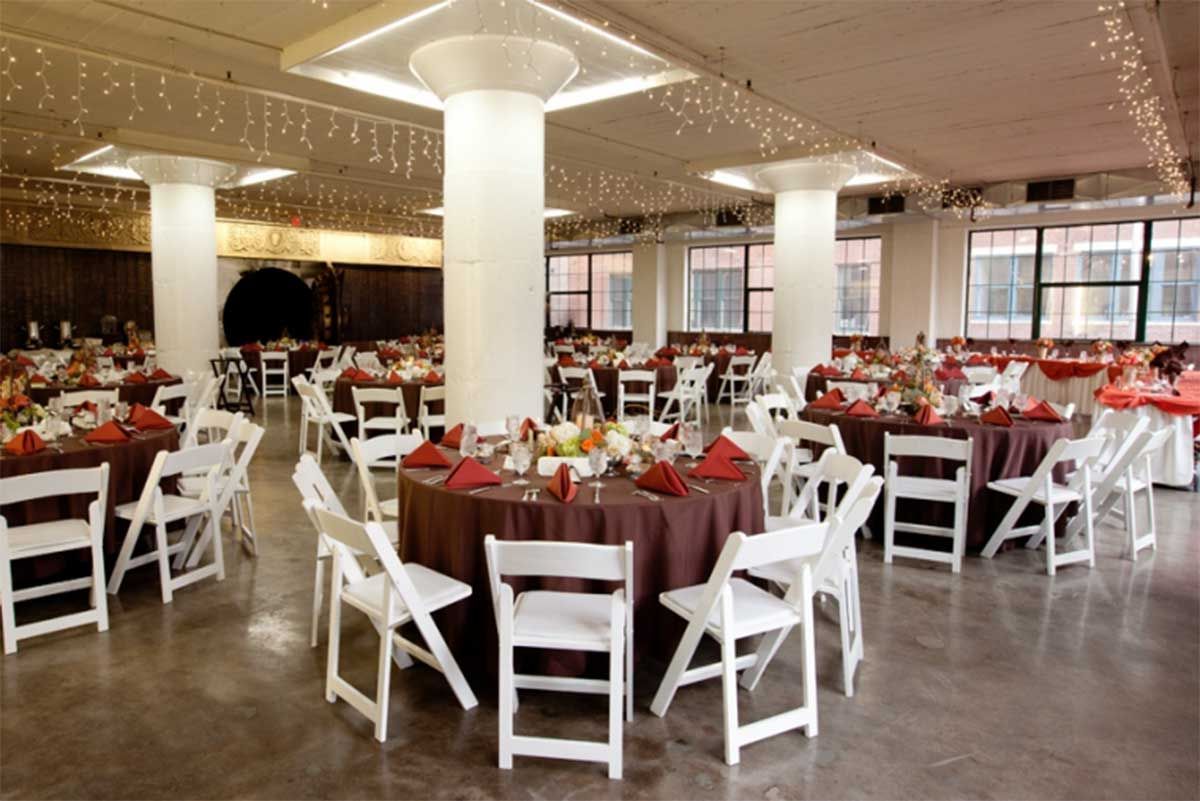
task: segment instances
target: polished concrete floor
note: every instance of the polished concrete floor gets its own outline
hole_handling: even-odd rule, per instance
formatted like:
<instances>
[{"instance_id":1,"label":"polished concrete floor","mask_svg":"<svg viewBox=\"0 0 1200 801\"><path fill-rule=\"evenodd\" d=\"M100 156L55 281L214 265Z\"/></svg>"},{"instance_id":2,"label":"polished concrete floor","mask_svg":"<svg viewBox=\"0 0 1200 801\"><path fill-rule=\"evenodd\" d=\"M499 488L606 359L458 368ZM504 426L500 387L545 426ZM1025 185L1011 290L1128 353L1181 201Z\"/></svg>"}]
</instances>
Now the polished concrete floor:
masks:
<instances>
[{"instance_id":1,"label":"polished concrete floor","mask_svg":"<svg viewBox=\"0 0 1200 801\"><path fill-rule=\"evenodd\" d=\"M274 399L267 410L268 433L251 473L260 537L260 557L249 559L227 540L228 577L179 590L172 605L162 606L154 567L135 570L111 605L111 630L81 629L22 642L19 653L0 660L0 793L3 798L757 798L1197 798L1200 785L1200 494L1159 490L1160 549L1134 563L1122 557L1122 533L1107 527L1099 532L1097 568L1069 567L1049 579L1039 555L1020 548L989 561L971 557L958 577L941 567L910 562L884 567L879 546L869 541L860 552L866 654L853 699L843 696L835 609L817 615L820 735L812 740L794 731L745 748L738 767L723 764L720 682L685 687L663 720L647 710L664 666L652 662L638 666L636 718L624 738L625 780L611 783L600 765L517 758L514 771L497 770L495 689L476 686L482 705L464 713L439 675L423 667L394 673L389 741L379 745L366 720L348 706L323 701L325 647L307 647L315 540L289 477L295 458L297 407ZM602 739L606 708L601 697L524 693L518 729ZM793 637L754 694L740 693L744 720L800 703L800 652ZM352 679L372 693L377 639L363 620L348 613L341 663ZM329 474L352 510L359 503L348 464L325 461ZM23 605L21 620L53 608L39 600Z\"/></svg>"}]
</instances>

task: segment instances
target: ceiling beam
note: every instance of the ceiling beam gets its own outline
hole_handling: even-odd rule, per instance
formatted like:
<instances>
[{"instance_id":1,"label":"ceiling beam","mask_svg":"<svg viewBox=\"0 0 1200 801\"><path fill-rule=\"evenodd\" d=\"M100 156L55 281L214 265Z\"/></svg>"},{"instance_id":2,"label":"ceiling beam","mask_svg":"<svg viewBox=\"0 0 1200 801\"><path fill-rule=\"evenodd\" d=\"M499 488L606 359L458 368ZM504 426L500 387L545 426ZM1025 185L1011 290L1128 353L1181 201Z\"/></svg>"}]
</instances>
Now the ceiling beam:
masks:
<instances>
[{"instance_id":1,"label":"ceiling beam","mask_svg":"<svg viewBox=\"0 0 1200 801\"><path fill-rule=\"evenodd\" d=\"M1162 19L1159 8L1159 0L1146 0L1145 7L1148 19L1148 36L1141 37L1146 44L1157 64L1155 79L1159 87L1157 93L1163 104L1165 120L1172 144L1183 157L1190 162L1194 155L1191 146L1187 139L1183 116L1175 89L1175 68L1170 62L1164 36ZM1125 13L1130 26L1136 31L1133 19L1126 8Z\"/></svg>"}]
</instances>

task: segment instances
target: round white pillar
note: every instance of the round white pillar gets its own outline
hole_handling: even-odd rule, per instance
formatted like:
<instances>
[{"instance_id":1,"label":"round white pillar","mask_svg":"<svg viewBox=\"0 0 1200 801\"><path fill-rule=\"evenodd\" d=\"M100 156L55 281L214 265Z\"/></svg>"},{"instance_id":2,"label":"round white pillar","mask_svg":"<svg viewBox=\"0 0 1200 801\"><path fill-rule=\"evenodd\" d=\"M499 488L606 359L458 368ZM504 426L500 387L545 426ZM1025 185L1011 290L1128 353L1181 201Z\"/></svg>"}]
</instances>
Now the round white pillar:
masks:
<instances>
[{"instance_id":1,"label":"round white pillar","mask_svg":"<svg viewBox=\"0 0 1200 801\"><path fill-rule=\"evenodd\" d=\"M410 70L444 101L445 148L443 222L446 413L449 426L459 422L500 420L511 414L539 419L543 415L544 237L544 103L574 77L579 65L571 52L560 45L511 37L484 35L456 37L427 44L411 54Z\"/></svg>"},{"instance_id":2,"label":"round white pillar","mask_svg":"<svg viewBox=\"0 0 1200 801\"><path fill-rule=\"evenodd\" d=\"M231 165L203 159L157 155L130 158L129 164L151 187L151 235L154 323L154 338L157 362L166 370L178 374L190 369L205 375L211 372L209 360L217 355L219 346L216 228L214 187L233 175L235 168Z\"/></svg>"},{"instance_id":3,"label":"round white pillar","mask_svg":"<svg viewBox=\"0 0 1200 801\"><path fill-rule=\"evenodd\" d=\"M830 358L835 296L834 250L835 245L837 192L856 172L853 166L836 162L796 161L767 166L757 172L758 179L775 193L774 220L774 295L772 343L773 366L782 375L790 375L794 366L803 365L809 368Z\"/></svg>"}]
</instances>

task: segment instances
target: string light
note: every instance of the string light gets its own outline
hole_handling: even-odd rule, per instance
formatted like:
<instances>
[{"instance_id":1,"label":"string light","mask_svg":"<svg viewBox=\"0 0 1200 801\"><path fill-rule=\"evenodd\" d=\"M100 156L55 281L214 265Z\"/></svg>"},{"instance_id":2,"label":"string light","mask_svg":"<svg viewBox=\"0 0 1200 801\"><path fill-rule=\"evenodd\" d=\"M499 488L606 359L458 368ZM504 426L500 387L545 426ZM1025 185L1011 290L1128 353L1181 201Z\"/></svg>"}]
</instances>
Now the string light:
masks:
<instances>
[{"instance_id":1,"label":"string light","mask_svg":"<svg viewBox=\"0 0 1200 801\"><path fill-rule=\"evenodd\" d=\"M2 67L0 67L0 83L6 84L5 97L6 102L11 101L13 92L23 90L23 85L16 81L12 74L13 65L17 62L17 58L10 53L7 43L0 45L0 63L2 63Z\"/></svg>"},{"instance_id":2,"label":"string light","mask_svg":"<svg viewBox=\"0 0 1200 801\"><path fill-rule=\"evenodd\" d=\"M40 57L40 63L36 71L36 76L41 79L43 90L37 106L39 110L44 108L46 104L55 99L54 95L51 91L49 82L46 74L51 66L51 62L45 53L42 47L37 47L36 52Z\"/></svg>"},{"instance_id":3,"label":"string light","mask_svg":"<svg viewBox=\"0 0 1200 801\"><path fill-rule=\"evenodd\" d=\"M131 64L130 67L130 75L128 83L130 90L130 99L132 107L128 116L128 121L133 121L136 114L145 111L137 97L136 84L136 68Z\"/></svg>"},{"instance_id":4,"label":"string light","mask_svg":"<svg viewBox=\"0 0 1200 801\"><path fill-rule=\"evenodd\" d=\"M85 131L82 121L88 112L84 104L83 98L85 82L87 75L85 71L87 64L77 54L77 80L76 91L72 98L76 103L77 111L72 123L78 127L79 134L83 135Z\"/></svg>"}]
</instances>

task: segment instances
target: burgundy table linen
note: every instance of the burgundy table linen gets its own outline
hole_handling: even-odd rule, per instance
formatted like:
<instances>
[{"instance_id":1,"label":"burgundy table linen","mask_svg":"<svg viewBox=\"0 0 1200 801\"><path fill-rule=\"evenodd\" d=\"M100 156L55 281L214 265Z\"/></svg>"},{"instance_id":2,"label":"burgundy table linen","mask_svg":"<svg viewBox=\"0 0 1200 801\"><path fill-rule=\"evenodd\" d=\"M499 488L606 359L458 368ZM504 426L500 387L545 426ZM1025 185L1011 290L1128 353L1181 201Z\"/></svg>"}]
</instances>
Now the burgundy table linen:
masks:
<instances>
[{"instance_id":1,"label":"burgundy table linen","mask_svg":"<svg viewBox=\"0 0 1200 801\"><path fill-rule=\"evenodd\" d=\"M90 389L97 390L105 390L118 389L119 400L131 405L138 403L147 406L151 405L159 387L180 384L182 378L174 377L170 379L158 380L149 380L144 383L136 383L122 382L118 384L106 384L93 388L55 384L27 388L27 394L33 402L45 406L52 397L58 397L63 391L72 392Z\"/></svg>"},{"instance_id":2,"label":"burgundy table linen","mask_svg":"<svg viewBox=\"0 0 1200 801\"><path fill-rule=\"evenodd\" d=\"M856 417L828 410L804 409L801 418L824 425L837 424L848 454L875 466L877 475L884 475L884 432L894 435L943 436L958 439L973 438L966 545L976 551L983 547L1011 505L1013 497L987 489L988 481L1032 475L1056 440L1074 437L1072 424L1033 421L1017 416L1011 429L980 423L977 419L958 416L948 418L944 425L922 426L906 415L882 415L874 418ZM914 501L897 501L897 519L952 526L953 507L949 504L932 504ZM900 473L952 479L958 462L927 459L901 459ZM883 536L883 495L871 513L869 524L877 538ZM1022 516L1022 524L1040 521L1041 507L1035 507ZM918 541L919 535L896 532L899 542ZM1055 475L1062 480L1062 470Z\"/></svg>"},{"instance_id":3,"label":"burgundy table linen","mask_svg":"<svg viewBox=\"0 0 1200 801\"><path fill-rule=\"evenodd\" d=\"M422 480L441 471L402 471L399 480L399 549L402 560L416 562L472 585L473 596L438 613L438 624L465 673L477 679L496 676L497 633L483 545L487 533L505 540L540 540L608 544L634 543L635 659L649 655L668 661L682 631L675 617L661 608L657 596L662 592L706 581L728 535L734 531L757 533L764 529L762 500L756 468L744 467L749 479L742 482L715 482L703 486L712 494L699 493L653 501L634 495L633 481L623 476L605 478L599 506L593 503L593 490L584 483L573 503L563 503L545 491L550 479L529 471L531 486L543 489L539 502L522 502L523 486L498 487L477 495L424 484ZM591 661L583 652L518 650L518 668L567 675L607 672L607 657ZM515 592L534 589L586 592L612 592L612 586L602 581L509 578ZM443 449L450 461L457 463L459 454ZM500 474L506 484L514 479L511 471ZM502 459L499 455L489 466L497 471Z\"/></svg>"}]
</instances>

